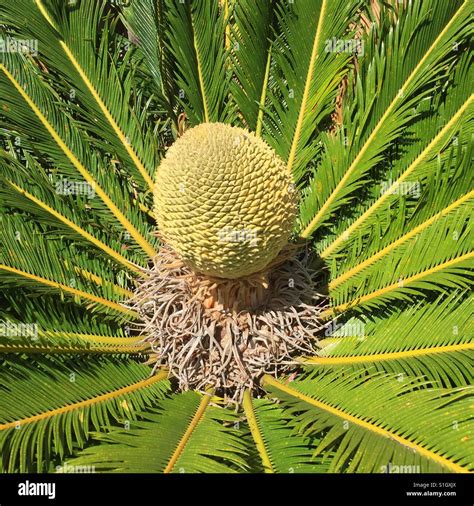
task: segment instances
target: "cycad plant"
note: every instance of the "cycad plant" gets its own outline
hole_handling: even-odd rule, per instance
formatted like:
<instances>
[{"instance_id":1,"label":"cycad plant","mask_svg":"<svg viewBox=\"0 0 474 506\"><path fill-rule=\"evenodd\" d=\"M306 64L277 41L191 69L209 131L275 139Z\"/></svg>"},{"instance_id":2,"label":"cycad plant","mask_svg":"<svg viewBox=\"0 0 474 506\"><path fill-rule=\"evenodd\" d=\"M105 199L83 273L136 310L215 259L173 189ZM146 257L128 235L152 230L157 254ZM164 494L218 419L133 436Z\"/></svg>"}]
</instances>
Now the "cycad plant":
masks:
<instances>
[{"instance_id":1,"label":"cycad plant","mask_svg":"<svg viewBox=\"0 0 474 506\"><path fill-rule=\"evenodd\" d=\"M0 225L0 353L0 461L3 472L63 472L89 469L98 472L465 472L473 469L472 364L472 306L469 297L472 261L472 202L473 70L469 43L473 6L472 0L272 0L4 0L0 7Z\"/></svg>"}]
</instances>

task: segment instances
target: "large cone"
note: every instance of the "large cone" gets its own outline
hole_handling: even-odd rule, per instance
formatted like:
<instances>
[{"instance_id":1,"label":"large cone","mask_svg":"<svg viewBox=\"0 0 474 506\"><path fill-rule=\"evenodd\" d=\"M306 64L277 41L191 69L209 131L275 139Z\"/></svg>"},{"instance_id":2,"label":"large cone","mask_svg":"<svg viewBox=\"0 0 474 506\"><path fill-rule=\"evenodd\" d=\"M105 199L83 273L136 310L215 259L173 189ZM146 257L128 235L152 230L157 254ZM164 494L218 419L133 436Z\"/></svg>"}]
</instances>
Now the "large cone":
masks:
<instances>
[{"instance_id":1,"label":"large cone","mask_svg":"<svg viewBox=\"0 0 474 506\"><path fill-rule=\"evenodd\" d=\"M243 277L265 268L279 253L288 241L296 217L296 194L284 163L266 143L248 131L220 123L206 123L190 129L171 146L157 171L155 195L155 213L160 231L166 241L193 270L212 276L233 279Z\"/></svg>"}]
</instances>

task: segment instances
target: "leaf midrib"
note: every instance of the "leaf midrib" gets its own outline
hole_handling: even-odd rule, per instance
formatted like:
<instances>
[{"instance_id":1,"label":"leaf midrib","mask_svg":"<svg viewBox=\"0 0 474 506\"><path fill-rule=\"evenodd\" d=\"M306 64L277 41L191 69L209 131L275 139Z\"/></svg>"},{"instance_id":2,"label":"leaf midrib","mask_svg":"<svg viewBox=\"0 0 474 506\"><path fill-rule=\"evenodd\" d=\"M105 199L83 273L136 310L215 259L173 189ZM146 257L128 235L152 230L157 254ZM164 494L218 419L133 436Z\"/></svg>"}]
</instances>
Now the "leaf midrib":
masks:
<instances>
[{"instance_id":1,"label":"leaf midrib","mask_svg":"<svg viewBox=\"0 0 474 506\"><path fill-rule=\"evenodd\" d=\"M252 400L251 390L246 390L243 399L243 407L249 426L253 438L263 465L265 473L273 473L274 469L264 441L263 435L261 433L259 424L255 412Z\"/></svg>"},{"instance_id":2,"label":"leaf midrib","mask_svg":"<svg viewBox=\"0 0 474 506\"><path fill-rule=\"evenodd\" d=\"M293 166L296 156L296 152L298 147L302 129L302 126L305 114L314 72L315 63L319 55L318 51L325 14L327 0L322 0L322 3L319 15L318 22L313 43L304 89L296 126L288 159L287 166L287 170L289 174L292 174Z\"/></svg>"},{"instance_id":3,"label":"leaf midrib","mask_svg":"<svg viewBox=\"0 0 474 506\"><path fill-rule=\"evenodd\" d=\"M142 176L147 184L150 190L153 191L154 187L153 181L138 156L120 128L97 91L64 40L60 40L59 42L64 51L78 73L107 120ZM54 29L59 33L59 30L50 17L41 0L34 0L37 6L43 16Z\"/></svg>"},{"instance_id":4,"label":"leaf midrib","mask_svg":"<svg viewBox=\"0 0 474 506\"><path fill-rule=\"evenodd\" d=\"M426 355L448 353L469 350L474 350L474 343L459 343L457 344L447 345L402 351L394 352L385 352L363 355L331 356L312 357L303 359L303 363L323 366L328 365L349 365L357 363L388 361L408 359Z\"/></svg>"},{"instance_id":5,"label":"leaf midrib","mask_svg":"<svg viewBox=\"0 0 474 506\"><path fill-rule=\"evenodd\" d=\"M27 103L51 136L72 164L86 181L92 186L101 199L120 223L130 234L134 239L151 258L155 255L155 251L153 247L140 233L113 202L100 185L95 180L86 168L74 154L57 132L35 103L15 78L3 64L0 64L0 70L3 71L18 92Z\"/></svg>"},{"instance_id":6,"label":"leaf midrib","mask_svg":"<svg viewBox=\"0 0 474 506\"><path fill-rule=\"evenodd\" d=\"M54 209L46 203L28 192L16 184L12 181L8 180L8 183L18 192L46 211L57 219L82 236L87 240L129 269L139 274L141 273L140 268L132 263L120 254L101 241L69 219L65 216Z\"/></svg>"},{"instance_id":7,"label":"leaf midrib","mask_svg":"<svg viewBox=\"0 0 474 506\"><path fill-rule=\"evenodd\" d=\"M164 474L171 473L176 463L182 454L191 437L192 434L198 425L201 421L207 409L211 399L213 393L209 392L204 394L201 400L197 410L187 428L185 432L181 438L176 448L170 458L163 472Z\"/></svg>"},{"instance_id":8,"label":"leaf midrib","mask_svg":"<svg viewBox=\"0 0 474 506\"><path fill-rule=\"evenodd\" d=\"M128 309L115 302L89 293L48 279L4 264L0 264L0 271L3 270L10 273L21 276L39 283L65 292L75 296L81 297L107 307L109 307L119 312L124 313L130 316L139 316L136 312Z\"/></svg>"}]
</instances>

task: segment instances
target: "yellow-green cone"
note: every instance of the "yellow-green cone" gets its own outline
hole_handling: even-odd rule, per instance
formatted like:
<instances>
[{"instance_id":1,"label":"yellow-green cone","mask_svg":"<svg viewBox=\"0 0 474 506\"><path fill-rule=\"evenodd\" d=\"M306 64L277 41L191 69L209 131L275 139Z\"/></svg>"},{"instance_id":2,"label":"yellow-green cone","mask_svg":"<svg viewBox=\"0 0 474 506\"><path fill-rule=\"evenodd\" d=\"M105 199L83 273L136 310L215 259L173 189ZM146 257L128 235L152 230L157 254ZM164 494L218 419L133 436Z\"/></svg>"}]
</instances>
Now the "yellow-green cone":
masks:
<instances>
[{"instance_id":1,"label":"yellow-green cone","mask_svg":"<svg viewBox=\"0 0 474 506\"><path fill-rule=\"evenodd\" d=\"M296 194L284 163L264 141L244 129L219 123L206 123L190 129L170 147L157 172L155 192L155 214L159 229L166 241L193 270L207 275L232 279L243 277L263 269L275 258L286 244L292 231L296 215Z\"/></svg>"}]
</instances>

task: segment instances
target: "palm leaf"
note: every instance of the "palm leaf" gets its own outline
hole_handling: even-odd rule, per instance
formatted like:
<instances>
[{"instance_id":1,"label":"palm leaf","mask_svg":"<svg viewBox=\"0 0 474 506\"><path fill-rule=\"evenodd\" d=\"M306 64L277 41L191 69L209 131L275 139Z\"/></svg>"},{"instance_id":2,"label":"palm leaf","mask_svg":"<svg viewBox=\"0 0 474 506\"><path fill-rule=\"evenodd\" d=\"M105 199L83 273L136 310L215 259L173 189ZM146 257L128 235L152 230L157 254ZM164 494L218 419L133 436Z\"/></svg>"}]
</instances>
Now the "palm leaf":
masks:
<instances>
[{"instance_id":1,"label":"palm leaf","mask_svg":"<svg viewBox=\"0 0 474 506\"><path fill-rule=\"evenodd\" d=\"M84 363L69 361L62 364L45 360L34 366L12 362L2 364L2 386L0 436L2 443L2 469L8 471L31 471L34 467L38 471L46 470L55 454L62 457L73 452L84 445L92 427L98 430L119 421L133 420L148 406L161 397L168 387L167 382L163 381L165 374L147 377L147 368L132 361L126 363L98 362L89 360ZM37 393L33 396L29 395L32 391Z\"/></svg>"},{"instance_id":2,"label":"palm leaf","mask_svg":"<svg viewBox=\"0 0 474 506\"><path fill-rule=\"evenodd\" d=\"M388 50L382 42L367 51L360 69L355 79L354 96L345 110L344 128L336 137L327 139L327 151L321 162L321 168L316 175L303 207L302 221L303 225L302 237L307 238L319 227L327 223L337 210L353 200L354 192L363 186L365 176L382 160L383 156L407 125L419 116L416 106L423 99L442 87L441 76L447 76L450 64L457 55L453 44L466 39L470 10L468 1L459 6L455 1L446 9L440 5L433 6L420 2L408 3L388 33ZM469 101L459 109L447 126L452 127L469 105ZM374 31L383 29L374 27L367 37L373 42L379 38ZM356 118L351 117L355 106L359 112ZM432 146L427 146L425 154L431 152ZM386 78L390 71L390 79ZM385 40L383 34L380 40Z\"/></svg>"},{"instance_id":3,"label":"palm leaf","mask_svg":"<svg viewBox=\"0 0 474 506\"><path fill-rule=\"evenodd\" d=\"M353 303L363 303L378 304L380 300L388 301L392 297L405 297L409 294L420 293L414 288L435 288L443 286L465 285L469 276L469 269L460 269L461 266L469 267L469 262L472 257L472 231L470 225L470 216L472 212L472 198L461 198L456 201L456 205L449 205L448 210L435 215L438 219L430 218L428 224L424 223L415 228L416 235L412 230L409 237L403 236L368 258L361 267L355 266L351 272L336 278L330 286L330 293L335 305L335 310L348 307ZM432 248L431 244L438 244L437 248ZM380 268L383 263L384 269Z\"/></svg>"},{"instance_id":4,"label":"palm leaf","mask_svg":"<svg viewBox=\"0 0 474 506\"><path fill-rule=\"evenodd\" d=\"M321 459L312 459L314 448L309 439L298 434L296 427L292 424L288 415L284 410L274 405L271 401L262 399L252 399L248 391L244 399L243 406L252 435L259 453L264 471L268 473L278 472L283 473L324 472L328 470L330 459L328 455Z\"/></svg>"},{"instance_id":5,"label":"palm leaf","mask_svg":"<svg viewBox=\"0 0 474 506\"><path fill-rule=\"evenodd\" d=\"M100 440L109 443L87 449L77 458L69 463L76 465L93 465L98 471L147 472L173 472L182 473L205 472L234 472L247 468L243 459L244 445L239 439L237 430L223 425L235 421L235 414L218 407L210 406L210 395L201 396L196 393L187 392L162 401L159 406L159 411L155 410L148 414L145 421L136 423L129 431L118 430L106 435L99 435ZM209 445L209 438L213 439L213 446Z\"/></svg>"},{"instance_id":6,"label":"palm leaf","mask_svg":"<svg viewBox=\"0 0 474 506\"><path fill-rule=\"evenodd\" d=\"M61 354L81 353L134 354L147 353L150 346L136 337L129 337L92 334L85 334L74 332L53 331L40 329L30 328L30 332L10 334L5 330L0 337L0 353ZM7 329L15 325L21 329L22 322L10 320L3 321L2 326Z\"/></svg>"},{"instance_id":7,"label":"palm leaf","mask_svg":"<svg viewBox=\"0 0 474 506\"><path fill-rule=\"evenodd\" d=\"M0 185L0 190L4 204L24 212L29 212L43 223L51 226L79 244L96 247L99 255L105 253L122 267L139 274L140 270L132 260L141 262L144 260L138 255L133 255L133 249L129 248L125 250L122 243L113 237L114 229L109 229L107 235L92 224L87 211L87 200L82 202L76 199L73 203L71 197L61 194L55 191L50 179L46 173L29 154L25 153L26 168L18 160L6 153L0 152L0 164L2 168L1 178L5 183Z\"/></svg>"},{"instance_id":8,"label":"palm leaf","mask_svg":"<svg viewBox=\"0 0 474 506\"><path fill-rule=\"evenodd\" d=\"M471 469L473 452L468 440L473 427L470 410L472 387L456 389L425 389L420 381L398 381L396 376L350 374L342 375L337 371L314 372L308 379L293 382L290 387L270 377L265 377L265 384L292 406L292 410L298 418L301 427L308 434L326 433L316 452L329 447L337 441L337 450L330 469L365 472L381 472L383 466L396 462L398 466L412 466L420 472L465 472ZM437 419L437 431L432 431L433 415ZM367 455L368 449L376 447L377 451Z\"/></svg>"},{"instance_id":9,"label":"palm leaf","mask_svg":"<svg viewBox=\"0 0 474 506\"><path fill-rule=\"evenodd\" d=\"M122 8L122 16L143 54L144 62L155 84L156 93L159 99L163 103L172 119L176 124L176 116L174 111L176 90L173 75L173 69L175 63L165 49L164 43L168 27L164 5L164 0L146 0L142 2L132 2Z\"/></svg>"},{"instance_id":10,"label":"palm leaf","mask_svg":"<svg viewBox=\"0 0 474 506\"><path fill-rule=\"evenodd\" d=\"M225 30L225 18L219 15L219 6L217 2L175 2L171 0L165 2L165 9L169 30L167 44L167 49L177 62L176 83L182 92L178 95L189 122L193 125L203 122L224 120L228 113L225 104L225 97L228 92L228 78L225 71L226 51L221 42L224 38Z\"/></svg>"},{"instance_id":11,"label":"palm leaf","mask_svg":"<svg viewBox=\"0 0 474 506\"><path fill-rule=\"evenodd\" d=\"M233 21L231 36L231 43L233 48L232 57L233 68L235 73L235 79L231 83L231 93L248 128L255 131L257 135L261 134L266 96L270 72L271 56L271 42L274 37L272 30L274 22L274 2L260 2L256 3L249 0L235 3L233 11Z\"/></svg>"},{"instance_id":12,"label":"palm leaf","mask_svg":"<svg viewBox=\"0 0 474 506\"><path fill-rule=\"evenodd\" d=\"M422 303L395 312L390 316L380 317L373 320L352 318L343 324L329 324L325 333L330 337L322 341L322 348L318 355L307 359L307 363L326 368L342 367L352 369L374 368L389 373L396 373L402 376L425 377L438 386L467 386L472 378L473 327L471 320L472 304L463 292L450 297L440 296L434 302Z\"/></svg>"},{"instance_id":13,"label":"palm leaf","mask_svg":"<svg viewBox=\"0 0 474 506\"><path fill-rule=\"evenodd\" d=\"M289 4L285 3L277 7L277 16L280 34L273 44L272 52L275 62L272 68L272 78L277 84L278 93L268 93L270 121L264 122L264 137L287 162L288 170L295 175L296 180L300 179L308 162L313 159L318 149L313 139L318 127L332 112L332 104L335 100L338 87L347 71L346 67L351 58L351 54L339 54L327 51L327 41L333 37L344 37L350 23L361 3L353 2L319 0L304 0Z\"/></svg>"},{"instance_id":14,"label":"palm leaf","mask_svg":"<svg viewBox=\"0 0 474 506\"><path fill-rule=\"evenodd\" d=\"M144 238L142 234L132 222L137 222L136 216L130 219L110 197L101 184L94 159L84 148L86 142L74 125L62 112L55 103L51 92L40 79L38 71L23 58L15 56L7 59L6 63L10 62L10 68L14 67L15 75L2 64L0 69L5 77L0 80L0 87L5 97L9 99L6 113L13 123L17 123L24 131L29 132L24 137L31 138L32 128L45 132L45 141L49 149L48 154L67 171L66 174L74 176L77 172L94 190L97 195L116 219L137 243L150 255L154 254L153 246ZM51 150L50 137L57 146ZM71 172L71 165L76 170ZM24 103L28 104L28 109L25 108ZM83 164L82 159L88 161ZM39 131L34 131L37 136ZM75 148L79 153L74 153Z\"/></svg>"},{"instance_id":15,"label":"palm leaf","mask_svg":"<svg viewBox=\"0 0 474 506\"><path fill-rule=\"evenodd\" d=\"M58 50L63 50L74 71L73 75L80 91L87 90L89 102L104 120L102 125L115 134L117 144L120 153L127 152L128 158L132 161L143 181L148 185L149 189L153 190L153 182L150 174L155 166L146 168L143 163L145 140L140 124L133 115L127 114L119 105L128 102L121 97L117 100L105 102L104 98L110 96L108 88L115 85L115 94L122 93L126 96L131 96L128 89L130 76L122 73L118 65L108 57L109 33L113 31L113 26L107 25L101 34L102 39L96 42L96 31L89 29L98 25L98 21L102 16L103 4L89 0L79 3L77 8L68 10L66 6L52 2L50 6L55 14L52 14L43 0L34 0L37 8L57 34L56 41ZM99 46L100 59L96 57L95 43ZM89 40L92 44L81 44L77 40ZM140 157L135 150L138 145L141 149ZM56 21L66 19L67 22L52 21L53 17ZM90 23L83 23L83 19L88 19ZM52 60L54 55L48 55Z\"/></svg>"},{"instance_id":16,"label":"palm leaf","mask_svg":"<svg viewBox=\"0 0 474 506\"><path fill-rule=\"evenodd\" d=\"M129 298L132 294L118 286L114 286L113 281L106 278L110 275L99 262L93 262L84 254L74 249L69 246L68 250L71 260L65 260L68 254L60 256L57 244L54 248L39 228L25 222L3 215L1 219L1 224L4 231L0 240L1 249L0 260L0 274L5 285L13 283L17 286L24 286L39 290L55 290L73 297L78 301L82 298L96 304L100 308L133 316L133 313L118 303L124 296ZM94 272L88 271L85 267L98 269Z\"/></svg>"}]
</instances>

